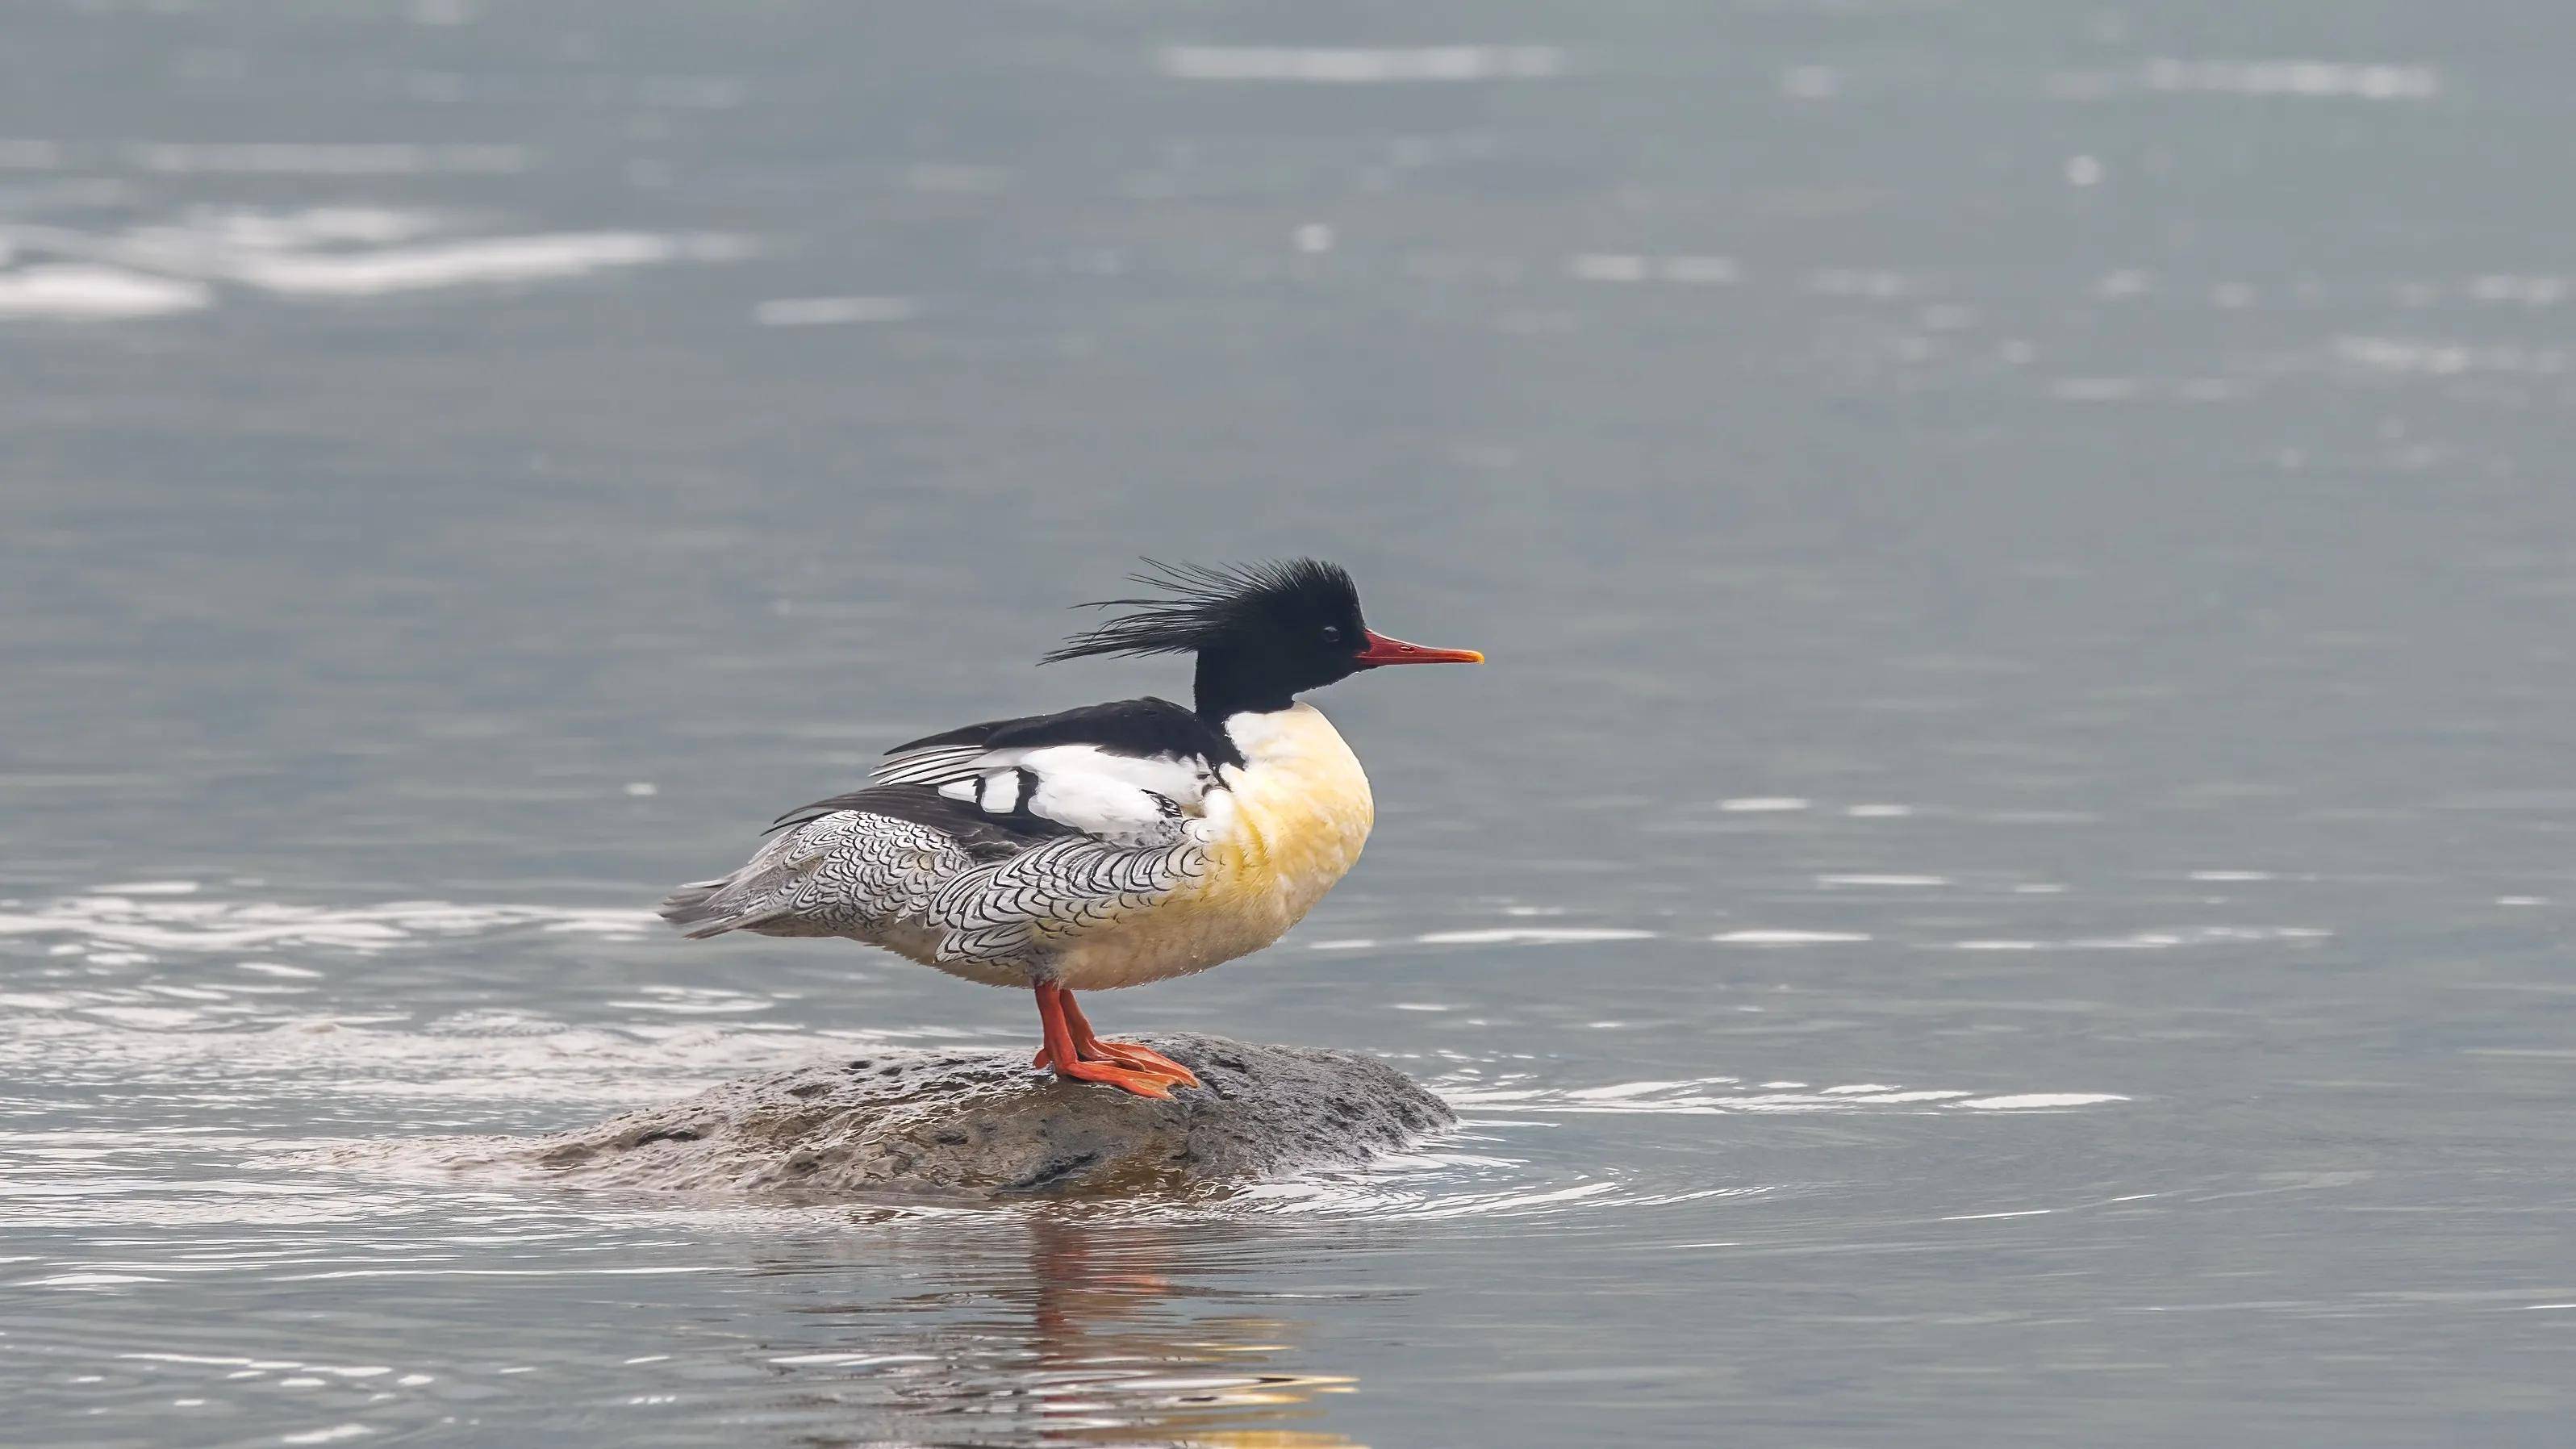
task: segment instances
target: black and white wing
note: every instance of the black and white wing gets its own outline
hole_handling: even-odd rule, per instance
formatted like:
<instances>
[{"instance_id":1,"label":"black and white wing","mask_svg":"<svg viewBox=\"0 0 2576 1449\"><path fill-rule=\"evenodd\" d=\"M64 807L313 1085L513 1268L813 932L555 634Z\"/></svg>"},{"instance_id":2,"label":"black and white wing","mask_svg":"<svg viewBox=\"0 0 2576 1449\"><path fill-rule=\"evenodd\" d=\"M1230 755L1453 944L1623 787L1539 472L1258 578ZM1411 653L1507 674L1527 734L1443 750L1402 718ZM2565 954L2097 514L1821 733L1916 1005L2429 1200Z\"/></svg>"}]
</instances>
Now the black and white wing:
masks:
<instances>
[{"instance_id":1,"label":"black and white wing","mask_svg":"<svg viewBox=\"0 0 2576 1449\"><path fill-rule=\"evenodd\" d=\"M872 777L876 785L926 785L996 821L1039 828L1065 826L1112 844L1145 847L1171 843L1179 819L1200 814L1207 792L1219 784L1219 767L1244 761L1228 736L1184 706L1150 697L1031 717L982 723L915 741L893 750Z\"/></svg>"},{"instance_id":2,"label":"black and white wing","mask_svg":"<svg viewBox=\"0 0 2576 1449\"><path fill-rule=\"evenodd\" d=\"M774 838L733 876L683 887L664 903L663 916L695 937L744 928L765 934L852 936L943 963L1029 964L1055 944L1151 907L1203 880L1207 868L1202 806L1222 764L1242 762L1229 739L1183 706L1146 698L1045 716L977 724L898 747L866 787L782 815Z\"/></svg>"}]
</instances>

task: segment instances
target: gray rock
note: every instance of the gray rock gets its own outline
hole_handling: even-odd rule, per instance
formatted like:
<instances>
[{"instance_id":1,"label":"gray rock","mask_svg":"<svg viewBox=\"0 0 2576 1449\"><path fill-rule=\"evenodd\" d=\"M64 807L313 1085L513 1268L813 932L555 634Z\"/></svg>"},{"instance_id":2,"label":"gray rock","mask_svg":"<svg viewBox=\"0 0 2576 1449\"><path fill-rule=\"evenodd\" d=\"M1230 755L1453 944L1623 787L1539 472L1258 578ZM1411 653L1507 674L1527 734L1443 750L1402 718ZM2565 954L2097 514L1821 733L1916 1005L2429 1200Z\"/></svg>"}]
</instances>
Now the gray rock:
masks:
<instances>
[{"instance_id":1,"label":"gray rock","mask_svg":"<svg viewBox=\"0 0 2576 1449\"><path fill-rule=\"evenodd\" d=\"M1383 1062L1349 1052L1245 1043L1196 1034L1151 1037L1147 1043L1191 1068L1204 1085L1159 1102L1104 1086L1064 1082L1030 1069L1026 1051L888 1050L728 1084L693 1098L527 1143L484 1161L538 1170L551 1180L597 1186L817 1199L1153 1193L1265 1178L1317 1167L1358 1165L1455 1122L1442 1101Z\"/></svg>"}]
</instances>

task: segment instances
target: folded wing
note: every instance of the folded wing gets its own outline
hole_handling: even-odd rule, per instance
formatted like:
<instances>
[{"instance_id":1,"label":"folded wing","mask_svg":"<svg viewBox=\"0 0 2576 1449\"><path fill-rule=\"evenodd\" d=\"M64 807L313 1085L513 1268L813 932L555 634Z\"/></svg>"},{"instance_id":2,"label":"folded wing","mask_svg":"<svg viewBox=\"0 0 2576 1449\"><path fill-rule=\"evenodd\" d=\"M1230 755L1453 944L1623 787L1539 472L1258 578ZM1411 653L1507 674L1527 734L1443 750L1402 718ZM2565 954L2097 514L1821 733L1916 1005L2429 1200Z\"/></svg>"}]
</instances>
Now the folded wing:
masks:
<instances>
[{"instance_id":1,"label":"folded wing","mask_svg":"<svg viewBox=\"0 0 2576 1449\"><path fill-rule=\"evenodd\" d=\"M663 916L696 938L739 929L774 935L840 935L870 941L932 963L1033 964L1058 943L1153 907L1202 879L1206 863L1203 806L1223 764L1242 761L1229 740L1181 705L1150 699L965 727L893 750L867 788L812 803L779 818L774 839L730 877L683 886L664 903Z\"/></svg>"},{"instance_id":2,"label":"folded wing","mask_svg":"<svg viewBox=\"0 0 2576 1449\"><path fill-rule=\"evenodd\" d=\"M1186 707L1151 697L1032 717L983 723L912 742L893 751L872 777L877 784L925 784L996 819L1035 818L1121 844L1146 846L1168 839L1172 820L1199 813L1207 792L1218 785L1220 765L1243 763L1231 740Z\"/></svg>"}]
</instances>

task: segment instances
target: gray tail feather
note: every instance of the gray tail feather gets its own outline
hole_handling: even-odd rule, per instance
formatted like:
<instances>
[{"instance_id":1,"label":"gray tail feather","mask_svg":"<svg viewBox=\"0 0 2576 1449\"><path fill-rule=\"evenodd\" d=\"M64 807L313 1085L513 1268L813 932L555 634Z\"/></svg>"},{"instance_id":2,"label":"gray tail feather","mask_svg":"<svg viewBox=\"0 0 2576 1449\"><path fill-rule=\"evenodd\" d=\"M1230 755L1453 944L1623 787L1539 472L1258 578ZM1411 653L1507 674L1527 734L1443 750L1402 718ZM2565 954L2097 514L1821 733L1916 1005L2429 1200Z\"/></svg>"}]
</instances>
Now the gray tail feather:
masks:
<instances>
[{"instance_id":1,"label":"gray tail feather","mask_svg":"<svg viewBox=\"0 0 2576 1449\"><path fill-rule=\"evenodd\" d=\"M659 915L692 939L704 939L730 931L748 923L733 907L742 903L735 901L718 903L717 898L734 879L727 878L687 883L675 889L659 906Z\"/></svg>"}]
</instances>

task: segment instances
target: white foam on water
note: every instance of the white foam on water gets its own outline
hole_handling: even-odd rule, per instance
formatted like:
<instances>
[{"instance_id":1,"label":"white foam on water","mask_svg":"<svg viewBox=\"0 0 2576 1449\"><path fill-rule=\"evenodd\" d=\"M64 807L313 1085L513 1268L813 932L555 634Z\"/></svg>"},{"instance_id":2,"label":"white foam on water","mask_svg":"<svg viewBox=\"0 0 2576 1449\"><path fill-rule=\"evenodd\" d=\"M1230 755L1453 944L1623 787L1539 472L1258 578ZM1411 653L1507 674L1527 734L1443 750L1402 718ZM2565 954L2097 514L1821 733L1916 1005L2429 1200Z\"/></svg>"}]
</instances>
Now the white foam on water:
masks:
<instances>
[{"instance_id":1,"label":"white foam on water","mask_svg":"<svg viewBox=\"0 0 2576 1449\"><path fill-rule=\"evenodd\" d=\"M1659 1206L1720 1198L1758 1196L1771 1189L1750 1187L1661 1190L1611 1177L1556 1183L1532 1175L1524 1163L1437 1147L1392 1156L1366 1169L1320 1175L1314 1178L1248 1185L1225 1198L1225 1209L1262 1213L1306 1213L1363 1218L1373 1222L1392 1219L1439 1220L1496 1216L1533 1216Z\"/></svg>"},{"instance_id":2,"label":"white foam on water","mask_svg":"<svg viewBox=\"0 0 2576 1449\"><path fill-rule=\"evenodd\" d=\"M355 1014L316 1003L320 983L369 970L354 963L518 932L637 940L660 927L644 910L423 900L326 907L170 893L176 882L129 882L165 891L81 894L0 909L0 942L19 940L44 963L80 958L77 976L48 967L10 998L14 1014L0 1034L0 1075L57 1082L183 1083L192 1088L255 1082L289 1094L322 1088L352 1110L412 1118L443 1103L457 1120L543 1107L627 1107L765 1067L938 1033L810 1032L749 1020L794 997L681 983L637 982L609 1005L626 1019L586 1027L521 1013L477 1009L417 1022L407 1014ZM149 1158L171 1148L138 1135L129 1146ZM195 1212L162 1198L152 1212Z\"/></svg>"},{"instance_id":3,"label":"white foam on water","mask_svg":"<svg viewBox=\"0 0 2576 1449\"><path fill-rule=\"evenodd\" d=\"M1715 255L1679 255L1657 256L1611 253L1584 253L1568 258L1565 269L1569 276L1580 281L1623 283L1657 281L1690 285L1724 285L1742 281L1742 268L1733 258Z\"/></svg>"},{"instance_id":4,"label":"white foam on water","mask_svg":"<svg viewBox=\"0 0 2576 1449\"><path fill-rule=\"evenodd\" d=\"M1833 268L1810 271L1802 280L1806 290L1821 295L1891 300L1911 295L1921 289L1919 283L1901 273L1880 269Z\"/></svg>"},{"instance_id":5,"label":"white foam on water","mask_svg":"<svg viewBox=\"0 0 2576 1449\"><path fill-rule=\"evenodd\" d=\"M2104 1105L2129 1099L2106 1093L2041 1093L1983 1097L1964 1089L1906 1088L1874 1081L1809 1089L1798 1083L1776 1082L1749 1089L1734 1077L1715 1077L1681 1081L1652 1080L1573 1089L1524 1086L1523 1078L1507 1075L1491 1080L1443 1081L1440 1094L1464 1114L1475 1108L1504 1108L1516 1113L1553 1114L1626 1113L1696 1115L1791 1113L1840 1113L1876 1108L1944 1111L1971 1107L1983 1110L2022 1110Z\"/></svg>"},{"instance_id":6,"label":"white foam on water","mask_svg":"<svg viewBox=\"0 0 2576 1449\"><path fill-rule=\"evenodd\" d=\"M2129 400L2141 396L2146 390L2145 384L2139 379L2107 377L2068 377L2055 380L2049 386L2050 395L2058 400L2081 402L2104 402Z\"/></svg>"},{"instance_id":7,"label":"white foam on water","mask_svg":"<svg viewBox=\"0 0 2576 1449\"><path fill-rule=\"evenodd\" d=\"M2303 943L2329 939L2334 933L2327 928L2295 926L2231 926L2193 925L2141 930L2125 934L2048 940L2004 938L1981 938L1938 944L1941 949L1972 951L2037 951L2150 950L2280 942Z\"/></svg>"},{"instance_id":8,"label":"white foam on water","mask_svg":"<svg viewBox=\"0 0 2576 1449\"><path fill-rule=\"evenodd\" d=\"M663 985L646 985L639 988L641 999L615 999L605 1004L621 1009L680 1015L737 1015L769 1010L783 998L722 989Z\"/></svg>"},{"instance_id":9,"label":"white foam on water","mask_svg":"<svg viewBox=\"0 0 2576 1449\"><path fill-rule=\"evenodd\" d=\"M532 170L535 154L525 146L502 144L336 143L271 142L257 143L140 142L127 147L127 159L142 170L167 174L354 176L390 176L436 174L501 175Z\"/></svg>"},{"instance_id":10,"label":"white foam on water","mask_svg":"<svg viewBox=\"0 0 2576 1449\"><path fill-rule=\"evenodd\" d=\"M2317 98L2354 98L2384 101L2422 101L2437 98L2444 88L2440 73L2430 66L2307 60L2191 60L2158 56L2144 62L2138 75L2142 85L2150 91Z\"/></svg>"},{"instance_id":11,"label":"white foam on water","mask_svg":"<svg viewBox=\"0 0 2576 1449\"><path fill-rule=\"evenodd\" d=\"M60 226L0 226L0 242L9 250L63 259L0 273L0 314L129 317L199 309L220 300L219 285L298 299L359 299L457 288L573 279L605 270L684 262L732 262L755 254L756 243L739 235L592 231L432 239L454 225L434 213L354 206L332 206L282 212L200 209L177 221L95 233Z\"/></svg>"},{"instance_id":12,"label":"white foam on water","mask_svg":"<svg viewBox=\"0 0 2576 1449\"><path fill-rule=\"evenodd\" d=\"M736 238L671 236L628 232L588 232L512 236L388 248L356 253L311 253L235 256L219 269L225 279L277 294L300 297L365 297L443 288L573 278L604 269L693 260L726 260L746 254L747 248Z\"/></svg>"},{"instance_id":13,"label":"white foam on water","mask_svg":"<svg viewBox=\"0 0 2576 1449\"><path fill-rule=\"evenodd\" d=\"M2514 344L2489 344L2371 335L2348 335L2335 339L2332 357L2344 365L2365 371L2406 375L2453 376L2476 373L2519 375L2556 375L2568 371L2570 352L2565 348Z\"/></svg>"},{"instance_id":14,"label":"white foam on water","mask_svg":"<svg viewBox=\"0 0 2576 1449\"><path fill-rule=\"evenodd\" d=\"M1565 55L1558 47L1542 45L1459 45L1391 48L1168 45L1156 52L1156 68L1166 77L1197 81L1241 81L1328 84L1414 83L1547 78L1564 73Z\"/></svg>"},{"instance_id":15,"label":"white foam on water","mask_svg":"<svg viewBox=\"0 0 2576 1449\"><path fill-rule=\"evenodd\" d=\"M1652 939L1658 934L1651 931L1626 928L1579 928L1506 927L1443 931L1420 934L1412 939L1418 944L1455 945L1516 944L1572 944Z\"/></svg>"},{"instance_id":16,"label":"white foam on water","mask_svg":"<svg viewBox=\"0 0 2576 1449\"><path fill-rule=\"evenodd\" d=\"M1691 1084L1683 1081L1642 1081L1598 1087L1568 1090L1563 1094L1567 1099L1583 1101L1602 1101L1619 1100L1669 1092Z\"/></svg>"},{"instance_id":17,"label":"white foam on water","mask_svg":"<svg viewBox=\"0 0 2576 1449\"><path fill-rule=\"evenodd\" d=\"M919 304L905 298L888 296L836 296L775 299L758 303L753 312L755 321L764 326L785 327L846 325L909 320L919 315Z\"/></svg>"},{"instance_id":18,"label":"white foam on water","mask_svg":"<svg viewBox=\"0 0 2576 1449\"><path fill-rule=\"evenodd\" d=\"M1722 944L1761 946L1789 946L1867 942L1872 939L1868 934L1847 932L1757 929L1744 929L1720 933L1709 937L1711 941Z\"/></svg>"},{"instance_id":19,"label":"white foam on water","mask_svg":"<svg viewBox=\"0 0 2576 1449\"><path fill-rule=\"evenodd\" d=\"M283 250L352 245L391 245L438 233L449 225L438 213L421 210L341 205L272 212L241 208L208 208L191 212L182 226L138 228L127 234L135 238L165 238L186 246L211 242L230 247Z\"/></svg>"},{"instance_id":20,"label":"white foam on water","mask_svg":"<svg viewBox=\"0 0 2576 1449\"><path fill-rule=\"evenodd\" d=\"M165 953L216 953L280 947L326 947L368 953L512 927L619 937L641 937L656 926L656 917L642 910L467 904L435 900L401 901L354 907L320 907L256 901L227 901L159 894L99 893L62 898L0 912L0 936L63 935L78 949L99 943Z\"/></svg>"},{"instance_id":21,"label":"white foam on water","mask_svg":"<svg viewBox=\"0 0 2576 1449\"><path fill-rule=\"evenodd\" d=\"M1646 257L1632 255L1594 253L1575 256L1568 261L1568 274L1580 280L1608 282L1633 282L1646 280L1648 274Z\"/></svg>"},{"instance_id":22,"label":"white foam on water","mask_svg":"<svg viewBox=\"0 0 2576 1449\"><path fill-rule=\"evenodd\" d=\"M2567 301L2576 291L2576 281L2564 276L2545 275L2485 274L2472 279L2465 289L2470 301L2483 304L2516 305L2533 308L2553 307Z\"/></svg>"},{"instance_id":23,"label":"white foam on water","mask_svg":"<svg viewBox=\"0 0 2576 1449\"><path fill-rule=\"evenodd\" d=\"M212 290L198 282L161 277L113 267L83 264L54 264L0 272L0 318L34 318L68 320L128 320L202 311L214 301Z\"/></svg>"},{"instance_id":24,"label":"white foam on water","mask_svg":"<svg viewBox=\"0 0 2576 1449\"><path fill-rule=\"evenodd\" d=\"M314 1445L341 1442L370 1435L377 1431L361 1422L348 1422L313 1430L280 1435L279 1442L288 1445Z\"/></svg>"}]
</instances>

